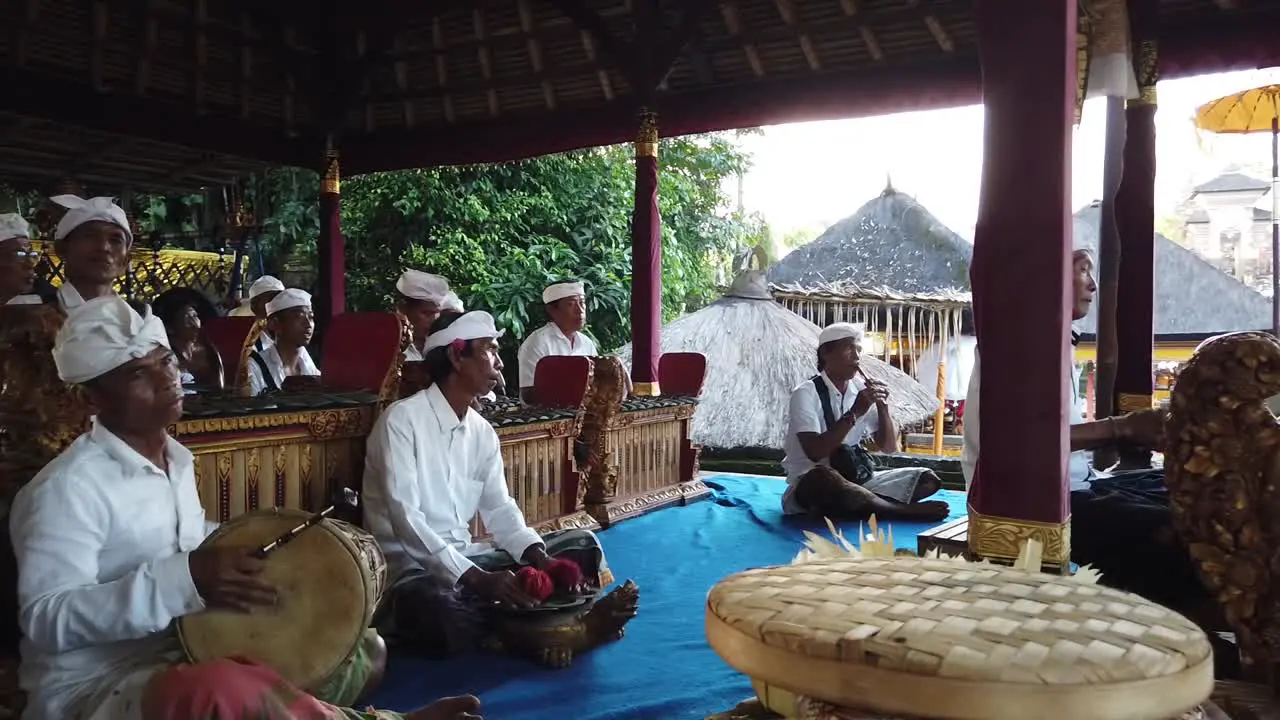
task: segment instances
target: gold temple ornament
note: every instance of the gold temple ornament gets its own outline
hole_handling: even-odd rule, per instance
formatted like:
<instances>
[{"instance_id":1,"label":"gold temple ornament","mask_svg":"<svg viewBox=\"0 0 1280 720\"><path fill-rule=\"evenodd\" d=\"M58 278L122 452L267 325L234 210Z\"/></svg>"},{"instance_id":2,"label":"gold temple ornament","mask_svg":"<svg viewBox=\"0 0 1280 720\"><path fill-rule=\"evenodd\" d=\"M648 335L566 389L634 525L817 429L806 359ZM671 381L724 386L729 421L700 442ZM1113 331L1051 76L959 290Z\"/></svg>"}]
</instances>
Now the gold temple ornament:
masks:
<instances>
[{"instance_id":1,"label":"gold temple ornament","mask_svg":"<svg viewBox=\"0 0 1280 720\"><path fill-rule=\"evenodd\" d=\"M656 113L646 111L641 114L640 121L640 126L635 144L637 158L642 157L657 157L659 137Z\"/></svg>"}]
</instances>

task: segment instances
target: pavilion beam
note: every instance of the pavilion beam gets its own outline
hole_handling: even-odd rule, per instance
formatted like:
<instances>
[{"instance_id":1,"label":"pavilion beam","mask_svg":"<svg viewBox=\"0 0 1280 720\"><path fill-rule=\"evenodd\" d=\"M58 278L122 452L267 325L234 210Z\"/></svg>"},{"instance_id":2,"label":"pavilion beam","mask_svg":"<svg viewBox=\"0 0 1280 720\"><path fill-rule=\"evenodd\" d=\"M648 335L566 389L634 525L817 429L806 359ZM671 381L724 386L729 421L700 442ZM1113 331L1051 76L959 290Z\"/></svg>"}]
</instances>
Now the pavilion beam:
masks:
<instances>
[{"instance_id":1,"label":"pavilion beam","mask_svg":"<svg viewBox=\"0 0 1280 720\"><path fill-rule=\"evenodd\" d=\"M306 148L323 148L322 140L290 139L282 132L210 116L196 116L168 103L127 95L94 92L88 84L63 81L52 85L43 74L15 68L6 68L0 75L7 92L0 93L0 111L37 118L69 126L166 143L274 164L297 166L314 166L314 158L318 151ZM92 102L93 112L86 112L86 102Z\"/></svg>"},{"instance_id":2,"label":"pavilion beam","mask_svg":"<svg viewBox=\"0 0 1280 720\"><path fill-rule=\"evenodd\" d=\"M977 0L975 14L982 66L985 119L981 192L971 273L980 373L980 454L969 494L968 548L979 557L1008 562L1016 558L1024 541L1033 537L1042 543L1044 566L1066 572L1070 558L1070 513L1067 476L1070 448L1067 418L1070 400L1071 236L1070 188L1072 124L1076 105L1076 0Z\"/></svg>"},{"instance_id":3,"label":"pavilion beam","mask_svg":"<svg viewBox=\"0 0 1280 720\"><path fill-rule=\"evenodd\" d=\"M1116 371L1118 362L1117 307L1120 281L1119 274L1122 262L1119 232L1116 222L1116 195L1121 179L1125 142L1124 98L1108 96L1106 100L1105 132L1103 154L1103 187L1099 218L1098 276L1099 280L1099 296L1097 306L1097 355L1095 416L1098 420L1115 416L1114 397ZM1093 465L1099 469L1107 469L1116 463L1117 455L1112 448L1094 450Z\"/></svg>"},{"instance_id":4,"label":"pavilion beam","mask_svg":"<svg viewBox=\"0 0 1280 720\"><path fill-rule=\"evenodd\" d=\"M1140 96L1128 101L1126 111L1126 135L1123 172L1116 198L1116 219L1122 256L1120 267L1116 325L1118 338L1118 353L1114 392L1116 409L1121 413L1153 408L1154 375L1153 370L1155 270L1155 227L1156 127L1158 60L1154 28L1158 8L1156 0L1129 0L1128 6L1136 77ZM1122 446L1119 457L1122 468L1150 467L1152 458L1150 450Z\"/></svg>"}]
</instances>

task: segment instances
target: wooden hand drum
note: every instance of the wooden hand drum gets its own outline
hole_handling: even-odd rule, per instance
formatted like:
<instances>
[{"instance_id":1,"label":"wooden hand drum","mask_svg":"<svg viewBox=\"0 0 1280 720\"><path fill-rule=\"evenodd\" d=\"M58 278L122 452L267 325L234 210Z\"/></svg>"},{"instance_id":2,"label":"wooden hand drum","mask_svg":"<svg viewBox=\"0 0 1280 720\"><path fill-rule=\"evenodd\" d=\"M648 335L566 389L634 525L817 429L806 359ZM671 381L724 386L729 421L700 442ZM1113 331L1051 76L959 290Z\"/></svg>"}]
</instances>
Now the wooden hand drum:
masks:
<instances>
[{"instance_id":1,"label":"wooden hand drum","mask_svg":"<svg viewBox=\"0 0 1280 720\"><path fill-rule=\"evenodd\" d=\"M184 650L193 662L228 657L245 657L268 665L297 687L310 690L320 687L353 654L370 622L386 585L386 561L372 536L349 523L328 519L305 531L270 555L262 578L277 589L279 600L277 607L256 609L252 614L212 610L182 617L177 625ZM267 543L305 521L312 515L304 511L275 509L245 515L224 524L205 541L204 545L252 548Z\"/></svg>"},{"instance_id":2,"label":"wooden hand drum","mask_svg":"<svg viewBox=\"0 0 1280 720\"><path fill-rule=\"evenodd\" d=\"M1207 699L1213 687L1212 655L1206 635L1188 619L1134 595L1065 577L1023 571L1001 566L916 558L857 558L849 557L747 571L725 578L709 592L705 624L710 645L727 663L752 678L764 701L770 688L846 709L839 714L818 713L804 717L855 719L920 717L959 720L1025 720L1029 718L1070 718L1074 720L1166 720L1179 717Z\"/></svg>"}]
</instances>

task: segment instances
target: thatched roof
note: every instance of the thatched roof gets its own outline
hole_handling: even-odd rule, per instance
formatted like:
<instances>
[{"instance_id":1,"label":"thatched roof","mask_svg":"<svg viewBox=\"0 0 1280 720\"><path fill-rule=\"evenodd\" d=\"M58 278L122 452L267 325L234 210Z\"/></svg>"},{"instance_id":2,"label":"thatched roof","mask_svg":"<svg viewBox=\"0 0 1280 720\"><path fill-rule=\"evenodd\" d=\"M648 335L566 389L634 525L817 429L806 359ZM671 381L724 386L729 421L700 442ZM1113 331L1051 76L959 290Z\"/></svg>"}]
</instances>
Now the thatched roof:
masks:
<instances>
[{"instance_id":1,"label":"thatched roof","mask_svg":"<svg viewBox=\"0 0 1280 720\"><path fill-rule=\"evenodd\" d=\"M972 245L941 223L916 200L890 186L879 196L863 205L855 214L831 226L819 238L793 251L768 270L770 283L806 287L853 282L864 290L880 288L899 294L929 294L968 290Z\"/></svg>"},{"instance_id":2,"label":"thatched roof","mask_svg":"<svg viewBox=\"0 0 1280 720\"><path fill-rule=\"evenodd\" d=\"M778 305L769 295L760 271L746 271L723 298L702 309L663 326L660 337L662 352L701 352L708 358L707 378L693 422L692 441L711 447L782 447L786 429L788 400L795 387L814 375L819 327ZM864 356L862 360L863 373L890 386L892 414L900 427L917 423L935 413L938 404L934 395L904 373L880 360ZM619 352L625 363L630 363L631 345L624 346Z\"/></svg>"},{"instance_id":3,"label":"thatched roof","mask_svg":"<svg viewBox=\"0 0 1280 720\"><path fill-rule=\"evenodd\" d=\"M791 298L813 300L868 302L883 305L945 306L969 306L972 301L972 293L966 290L950 289L928 292L903 293L884 287L867 287L851 280L821 283L804 286L797 284L770 284L770 289L776 298Z\"/></svg>"},{"instance_id":4,"label":"thatched roof","mask_svg":"<svg viewBox=\"0 0 1280 720\"><path fill-rule=\"evenodd\" d=\"M1156 233L1155 238L1155 332L1157 336L1180 335L1202 335L1243 330L1257 330L1271 327L1271 303L1264 296L1213 266L1191 251ZM1076 213L1076 231L1083 235L1085 244L1097 249L1100 212L1099 203L1093 203ZM1077 328L1087 336L1096 332L1097 302L1089 316L1077 323Z\"/></svg>"}]
</instances>

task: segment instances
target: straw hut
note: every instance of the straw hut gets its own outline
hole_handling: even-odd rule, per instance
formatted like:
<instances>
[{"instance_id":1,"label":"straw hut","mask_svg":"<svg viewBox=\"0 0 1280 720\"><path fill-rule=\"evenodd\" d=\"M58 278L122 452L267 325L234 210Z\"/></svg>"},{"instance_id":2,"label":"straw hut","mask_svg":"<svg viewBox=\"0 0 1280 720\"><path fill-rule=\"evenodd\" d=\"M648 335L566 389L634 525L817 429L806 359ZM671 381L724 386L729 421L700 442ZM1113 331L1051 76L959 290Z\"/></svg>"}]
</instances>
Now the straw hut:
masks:
<instances>
[{"instance_id":1,"label":"straw hut","mask_svg":"<svg viewBox=\"0 0 1280 720\"><path fill-rule=\"evenodd\" d=\"M1233 331L1270 329L1272 323L1270 302L1265 296L1215 267L1190 250L1157 233L1155 237L1154 270L1155 274L1154 333L1157 346L1185 340L1196 343L1210 335ZM1100 204L1096 202L1081 209L1075 216L1075 230L1089 247L1097 250L1101 213ZM1088 341L1096 332L1097 302L1088 315L1076 325Z\"/></svg>"},{"instance_id":2,"label":"straw hut","mask_svg":"<svg viewBox=\"0 0 1280 720\"><path fill-rule=\"evenodd\" d=\"M826 285L854 283L864 290L883 288L893 293L914 296L970 291L969 268L972 258L972 244L949 229L913 198L895 189L890 185L877 197L866 203L853 215L834 224L815 240L792 251L767 271L770 284L815 288Z\"/></svg>"},{"instance_id":3,"label":"straw hut","mask_svg":"<svg viewBox=\"0 0 1280 720\"><path fill-rule=\"evenodd\" d=\"M707 376L698 409L693 418L692 441L715 448L782 448L785 437L789 397L793 389L816 373L817 326L780 306L771 295L760 270L748 270L738 277L724 297L702 309L663 326L660 337L662 352L700 352L707 357ZM877 358L863 356L863 373L890 386L892 415L900 427L916 423L935 413L938 403L934 395L905 374ZM619 352L625 363L630 364L631 346L626 344Z\"/></svg>"}]
</instances>

